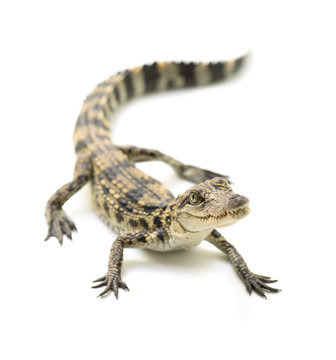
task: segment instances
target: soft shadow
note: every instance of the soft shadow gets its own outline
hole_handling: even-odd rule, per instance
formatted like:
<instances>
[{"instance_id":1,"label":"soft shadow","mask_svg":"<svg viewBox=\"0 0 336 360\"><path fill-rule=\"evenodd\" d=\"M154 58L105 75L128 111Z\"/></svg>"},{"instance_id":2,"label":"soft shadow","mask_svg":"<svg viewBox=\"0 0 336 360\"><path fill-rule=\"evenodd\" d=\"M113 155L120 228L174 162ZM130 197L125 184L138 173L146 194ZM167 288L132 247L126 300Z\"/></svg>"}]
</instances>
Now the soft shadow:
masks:
<instances>
[{"instance_id":1,"label":"soft shadow","mask_svg":"<svg viewBox=\"0 0 336 360\"><path fill-rule=\"evenodd\" d=\"M214 260L221 260L225 262L229 261L226 255L220 252L213 251L205 249L197 248L196 249L175 251L169 252L158 252L147 250L138 250L143 252L145 259L141 260L125 259L123 268L127 271L129 269L139 266L143 267L150 266L165 266L165 267L197 269L209 267Z\"/></svg>"}]
</instances>

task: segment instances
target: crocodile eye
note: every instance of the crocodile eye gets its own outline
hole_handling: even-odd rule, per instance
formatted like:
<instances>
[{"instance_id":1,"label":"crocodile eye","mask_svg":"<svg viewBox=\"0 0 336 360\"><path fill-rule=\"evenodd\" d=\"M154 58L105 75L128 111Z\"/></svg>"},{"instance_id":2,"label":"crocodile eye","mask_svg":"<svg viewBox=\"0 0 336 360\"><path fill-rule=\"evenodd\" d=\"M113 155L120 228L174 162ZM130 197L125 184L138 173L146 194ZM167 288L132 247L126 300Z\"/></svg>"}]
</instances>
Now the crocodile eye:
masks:
<instances>
[{"instance_id":1,"label":"crocodile eye","mask_svg":"<svg viewBox=\"0 0 336 360\"><path fill-rule=\"evenodd\" d=\"M192 192L189 196L190 204L193 205L199 204L202 200L201 196L196 192Z\"/></svg>"}]
</instances>

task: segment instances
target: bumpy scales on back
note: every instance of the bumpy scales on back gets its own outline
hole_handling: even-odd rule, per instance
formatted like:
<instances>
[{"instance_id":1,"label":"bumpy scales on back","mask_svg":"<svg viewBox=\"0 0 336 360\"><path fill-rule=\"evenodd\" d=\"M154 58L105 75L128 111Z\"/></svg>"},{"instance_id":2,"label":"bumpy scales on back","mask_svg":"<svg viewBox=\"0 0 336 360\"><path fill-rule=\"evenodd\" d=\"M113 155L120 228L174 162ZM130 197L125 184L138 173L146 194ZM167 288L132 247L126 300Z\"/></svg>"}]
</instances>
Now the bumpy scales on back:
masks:
<instances>
[{"instance_id":1,"label":"bumpy scales on back","mask_svg":"<svg viewBox=\"0 0 336 360\"><path fill-rule=\"evenodd\" d=\"M239 253L215 228L224 227L232 224L249 214L249 202L246 197L234 193L230 186L228 177L190 165L186 165L175 159L156 150L129 146L119 146L112 143L110 135L110 119L117 109L128 100L143 94L164 90L204 85L228 78L239 70L246 57L242 57L231 61L211 63L191 63L159 62L121 72L99 84L88 96L84 102L74 131L74 143L77 157L73 180L60 188L49 200L46 207L46 217L48 225L48 234L46 240L53 236L62 244L64 235L70 238L72 233L76 228L62 208L63 204L89 181L92 186L92 198L95 210L111 229L120 234L111 246L107 274L95 281L99 283L95 287L105 287L100 297L111 291L118 297L118 288L129 290L121 278L121 270L124 247L166 251L196 247L204 238L226 254L244 282L249 293L253 291L265 298L265 291L272 292L280 291L269 286L275 280L252 273ZM159 160L171 165L179 176L197 184L176 198L159 182L135 167L135 162Z\"/></svg>"}]
</instances>

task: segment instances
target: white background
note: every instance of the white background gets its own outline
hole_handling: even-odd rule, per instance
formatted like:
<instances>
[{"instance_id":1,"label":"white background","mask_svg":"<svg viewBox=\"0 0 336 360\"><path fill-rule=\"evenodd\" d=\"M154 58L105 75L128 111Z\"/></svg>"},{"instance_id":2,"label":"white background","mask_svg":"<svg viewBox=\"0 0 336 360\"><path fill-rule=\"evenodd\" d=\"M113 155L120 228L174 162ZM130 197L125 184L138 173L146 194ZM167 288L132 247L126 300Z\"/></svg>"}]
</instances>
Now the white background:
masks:
<instances>
[{"instance_id":1,"label":"white background","mask_svg":"<svg viewBox=\"0 0 336 360\"><path fill-rule=\"evenodd\" d=\"M208 1L201 1L94 1L6 1L0 6L1 66L0 70L1 216L0 272L1 276L1 339L0 354L2 359L171 359L285 359L304 358L335 359L335 177L335 92L336 88L335 13L331 1ZM280 294L270 295L266 301L254 294L250 297L225 256L207 243L190 252L155 254L132 249L125 250L123 277L131 292L121 292L118 302L113 296L97 300L98 291L90 289L91 281L105 274L110 246L115 236L91 211L88 188L83 189L66 204L65 209L78 226L78 233L61 248L55 238L43 243L47 231L43 213L46 200L60 186L71 179L74 160L72 132L83 99L99 81L124 68L158 60L207 60L230 59L252 49L253 55L245 71L233 81L205 88L151 96L133 102L120 111L112 137L118 144L132 144L156 148L185 162L231 175L235 190L250 198L252 211L249 217L222 232L240 251L253 271L279 279ZM162 181L177 195L191 185L178 179L167 166L157 163L141 166Z\"/></svg>"}]
</instances>

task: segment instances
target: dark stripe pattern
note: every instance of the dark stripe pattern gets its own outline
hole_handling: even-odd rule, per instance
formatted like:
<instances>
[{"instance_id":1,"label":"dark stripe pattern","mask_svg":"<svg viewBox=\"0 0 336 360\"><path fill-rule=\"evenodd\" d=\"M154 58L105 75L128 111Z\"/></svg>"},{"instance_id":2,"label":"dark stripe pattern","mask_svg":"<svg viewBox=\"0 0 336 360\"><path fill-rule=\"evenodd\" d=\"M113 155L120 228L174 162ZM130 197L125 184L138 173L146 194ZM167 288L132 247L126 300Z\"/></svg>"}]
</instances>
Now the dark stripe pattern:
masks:
<instances>
[{"instance_id":1,"label":"dark stripe pattern","mask_svg":"<svg viewBox=\"0 0 336 360\"><path fill-rule=\"evenodd\" d=\"M211 80L214 82L223 79L225 76L224 67L224 63L220 62L216 62L218 63L209 63L208 67L211 74Z\"/></svg>"},{"instance_id":2,"label":"dark stripe pattern","mask_svg":"<svg viewBox=\"0 0 336 360\"><path fill-rule=\"evenodd\" d=\"M143 71L145 83L145 89L146 93L151 92L156 90L158 81L160 76L158 70L157 63L156 62L151 65L144 65L143 67Z\"/></svg>"},{"instance_id":3,"label":"dark stripe pattern","mask_svg":"<svg viewBox=\"0 0 336 360\"><path fill-rule=\"evenodd\" d=\"M234 66L234 72L235 72L239 71L243 64L245 60L245 57L241 57L237 59L236 60Z\"/></svg>"},{"instance_id":4,"label":"dark stripe pattern","mask_svg":"<svg viewBox=\"0 0 336 360\"><path fill-rule=\"evenodd\" d=\"M180 75L185 79L185 84L187 87L190 86L195 86L196 84L196 80L194 71L195 67L195 63L186 63L182 62L178 64L179 68Z\"/></svg>"},{"instance_id":5,"label":"dark stripe pattern","mask_svg":"<svg viewBox=\"0 0 336 360\"><path fill-rule=\"evenodd\" d=\"M133 84L132 80L131 71L127 70L125 72L124 81L126 89L127 95L128 100L134 96L134 91Z\"/></svg>"}]
</instances>

